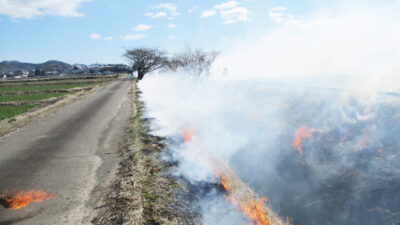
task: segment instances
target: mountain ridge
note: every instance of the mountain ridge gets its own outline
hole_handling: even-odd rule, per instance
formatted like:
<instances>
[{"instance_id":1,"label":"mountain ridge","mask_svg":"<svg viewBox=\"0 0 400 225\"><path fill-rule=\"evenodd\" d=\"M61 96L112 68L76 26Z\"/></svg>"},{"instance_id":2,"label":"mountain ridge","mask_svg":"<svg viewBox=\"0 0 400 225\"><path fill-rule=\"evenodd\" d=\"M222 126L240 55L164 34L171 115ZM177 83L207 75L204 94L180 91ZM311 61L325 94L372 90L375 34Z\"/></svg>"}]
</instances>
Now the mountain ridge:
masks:
<instances>
[{"instance_id":1,"label":"mountain ridge","mask_svg":"<svg viewBox=\"0 0 400 225\"><path fill-rule=\"evenodd\" d=\"M0 62L0 73L7 73L14 72L18 70L22 70L29 71L36 69L39 69L47 71L52 71L56 70L61 71L70 66L70 64L61 61L55 60L50 60L43 63L31 63L21 62L14 60L12 61L4 61Z\"/></svg>"}]
</instances>

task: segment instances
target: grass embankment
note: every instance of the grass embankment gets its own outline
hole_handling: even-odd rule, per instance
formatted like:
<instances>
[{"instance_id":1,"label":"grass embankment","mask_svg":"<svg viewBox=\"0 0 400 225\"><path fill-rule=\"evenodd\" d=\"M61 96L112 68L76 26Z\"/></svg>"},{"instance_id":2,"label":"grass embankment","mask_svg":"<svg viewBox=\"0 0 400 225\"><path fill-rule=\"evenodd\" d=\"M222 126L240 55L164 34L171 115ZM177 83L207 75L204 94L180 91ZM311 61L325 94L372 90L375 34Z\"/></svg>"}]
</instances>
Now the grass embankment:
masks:
<instances>
[{"instance_id":1,"label":"grass embankment","mask_svg":"<svg viewBox=\"0 0 400 225\"><path fill-rule=\"evenodd\" d=\"M11 87L0 87L0 92L17 92L36 91L44 91L53 90L66 89L70 89L80 87L85 87L90 86L95 84L93 83L73 83L71 84L48 85L40 86L23 86L19 85Z\"/></svg>"},{"instance_id":2,"label":"grass embankment","mask_svg":"<svg viewBox=\"0 0 400 225\"><path fill-rule=\"evenodd\" d=\"M34 111L50 104L52 104L62 99L66 96L74 95L79 92L81 94L88 91L97 85L116 79L117 75L113 77L88 77L82 77L50 79L49 78L28 80L6 80L0 82L0 120L8 119L27 112L30 111ZM13 118L10 122L16 121Z\"/></svg>"},{"instance_id":3,"label":"grass embankment","mask_svg":"<svg viewBox=\"0 0 400 225\"><path fill-rule=\"evenodd\" d=\"M178 206L177 201L178 189L182 189L183 186L167 175L167 170L171 167L164 162L159 157L165 146L161 137L154 136L149 134L148 120L143 118L143 103L139 101L138 91L134 91L134 100L133 116L128 145L122 152L122 160L113 189L114 191L108 199L106 204L109 208L101 212L92 222L96 224L126 224L143 225L172 224L176 225L183 224L187 225L196 224L193 215L183 213Z\"/></svg>"},{"instance_id":4,"label":"grass embankment","mask_svg":"<svg viewBox=\"0 0 400 225\"><path fill-rule=\"evenodd\" d=\"M8 102L27 101L38 101L47 99L55 97L60 97L65 95L68 93L39 93L37 94L33 94L15 95L0 95L0 102Z\"/></svg>"},{"instance_id":5,"label":"grass embankment","mask_svg":"<svg viewBox=\"0 0 400 225\"><path fill-rule=\"evenodd\" d=\"M86 80L67 80L69 79L64 80L60 79L61 80L53 81L55 80L47 81L40 81L22 82L21 83L15 82L0 82L0 88L17 87L39 86L60 85L80 84L81 83L94 84L92 85L96 84L113 80L116 80L114 79L100 79L92 80L94 79Z\"/></svg>"},{"instance_id":6,"label":"grass embankment","mask_svg":"<svg viewBox=\"0 0 400 225\"><path fill-rule=\"evenodd\" d=\"M20 105L18 106L0 106L0 121L4 119L6 119L14 117L16 115L27 112L30 109L36 107L36 105Z\"/></svg>"}]
</instances>

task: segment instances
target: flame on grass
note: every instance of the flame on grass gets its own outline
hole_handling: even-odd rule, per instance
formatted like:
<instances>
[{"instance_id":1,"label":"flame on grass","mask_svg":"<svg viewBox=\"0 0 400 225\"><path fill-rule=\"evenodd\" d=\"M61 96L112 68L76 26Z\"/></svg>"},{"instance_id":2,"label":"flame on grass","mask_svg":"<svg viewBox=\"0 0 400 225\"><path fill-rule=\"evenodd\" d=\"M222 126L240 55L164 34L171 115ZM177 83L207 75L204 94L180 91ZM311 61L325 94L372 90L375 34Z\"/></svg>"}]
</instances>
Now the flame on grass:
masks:
<instances>
[{"instance_id":1,"label":"flame on grass","mask_svg":"<svg viewBox=\"0 0 400 225\"><path fill-rule=\"evenodd\" d=\"M293 147L301 154L303 153L303 140L306 139L312 139L313 137L308 127L304 125L305 126L300 127L295 133L292 143Z\"/></svg>"},{"instance_id":2,"label":"flame on grass","mask_svg":"<svg viewBox=\"0 0 400 225\"><path fill-rule=\"evenodd\" d=\"M5 207L11 209L17 210L27 206L28 205L33 202L42 202L45 200L50 199L55 197L54 195L49 193L45 191L39 190L20 191L16 190L12 191L5 190L1 196L1 199Z\"/></svg>"},{"instance_id":3,"label":"flame on grass","mask_svg":"<svg viewBox=\"0 0 400 225\"><path fill-rule=\"evenodd\" d=\"M247 185L241 181L225 163L225 162L208 151L201 151L204 153L204 157L200 157L208 167L212 170L223 186L227 193L226 199L249 219L251 225L288 225L289 223L284 221L269 208L265 203L267 201L266 197L261 198ZM195 132L187 130L182 133L183 139L185 143L189 142L195 136Z\"/></svg>"},{"instance_id":4,"label":"flame on grass","mask_svg":"<svg viewBox=\"0 0 400 225\"><path fill-rule=\"evenodd\" d=\"M233 174L226 174L220 171L215 171L215 175L217 176L221 183L221 184L227 192L227 200L232 203L235 207L248 217L251 222L248 224L266 225L270 225L271 224L267 218L267 209L265 205L266 197L260 199L243 183ZM234 179L235 184L233 186L230 179Z\"/></svg>"},{"instance_id":5,"label":"flame on grass","mask_svg":"<svg viewBox=\"0 0 400 225\"><path fill-rule=\"evenodd\" d=\"M193 138L195 135L195 133L193 131L189 130L185 130L182 135L184 143L186 143L193 139Z\"/></svg>"}]
</instances>

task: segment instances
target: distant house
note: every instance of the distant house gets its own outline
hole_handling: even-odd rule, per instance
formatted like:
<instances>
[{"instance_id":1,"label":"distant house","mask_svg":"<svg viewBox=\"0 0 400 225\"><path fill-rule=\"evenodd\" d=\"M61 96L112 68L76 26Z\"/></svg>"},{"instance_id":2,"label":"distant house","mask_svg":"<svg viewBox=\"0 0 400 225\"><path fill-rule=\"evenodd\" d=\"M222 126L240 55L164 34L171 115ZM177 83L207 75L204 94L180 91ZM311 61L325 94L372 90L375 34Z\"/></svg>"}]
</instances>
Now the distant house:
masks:
<instances>
[{"instance_id":1,"label":"distant house","mask_svg":"<svg viewBox=\"0 0 400 225\"><path fill-rule=\"evenodd\" d=\"M57 71L46 71L45 74L46 76L57 75L60 73Z\"/></svg>"},{"instance_id":2,"label":"distant house","mask_svg":"<svg viewBox=\"0 0 400 225\"><path fill-rule=\"evenodd\" d=\"M117 68L121 70L129 70L130 69L127 65L119 64L121 65L117 65Z\"/></svg>"},{"instance_id":3,"label":"distant house","mask_svg":"<svg viewBox=\"0 0 400 225\"><path fill-rule=\"evenodd\" d=\"M29 72L25 70L16 70L14 73L15 76L27 77L29 74Z\"/></svg>"},{"instance_id":4,"label":"distant house","mask_svg":"<svg viewBox=\"0 0 400 225\"><path fill-rule=\"evenodd\" d=\"M35 76L35 70L30 70L29 73L29 77L31 77Z\"/></svg>"},{"instance_id":5,"label":"distant house","mask_svg":"<svg viewBox=\"0 0 400 225\"><path fill-rule=\"evenodd\" d=\"M81 65L74 65L72 69L75 70L84 70L84 67Z\"/></svg>"}]
</instances>

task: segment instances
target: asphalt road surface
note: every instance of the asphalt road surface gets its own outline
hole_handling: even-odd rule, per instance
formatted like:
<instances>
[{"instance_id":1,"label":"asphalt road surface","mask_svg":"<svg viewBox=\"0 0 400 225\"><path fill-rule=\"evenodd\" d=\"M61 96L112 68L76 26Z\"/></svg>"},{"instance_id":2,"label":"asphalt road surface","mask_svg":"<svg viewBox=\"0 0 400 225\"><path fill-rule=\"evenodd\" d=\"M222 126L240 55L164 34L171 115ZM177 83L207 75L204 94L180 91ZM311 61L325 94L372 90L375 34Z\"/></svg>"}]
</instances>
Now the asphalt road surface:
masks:
<instances>
[{"instance_id":1,"label":"asphalt road surface","mask_svg":"<svg viewBox=\"0 0 400 225\"><path fill-rule=\"evenodd\" d=\"M84 99L67 106L51 116L34 123L7 137L0 138L0 192L17 188L22 190L38 189L48 191L56 196L52 199L38 203L33 203L19 210L11 210L0 206L0 225L11 224L28 224L32 225L51 224L67 224L71 225L84 224L89 224L95 213L95 208L101 207L101 198L106 192L118 166L119 158L118 152L120 143L124 139L125 129L129 123L132 106L132 81L119 80L112 83Z\"/></svg>"}]
</instances>

